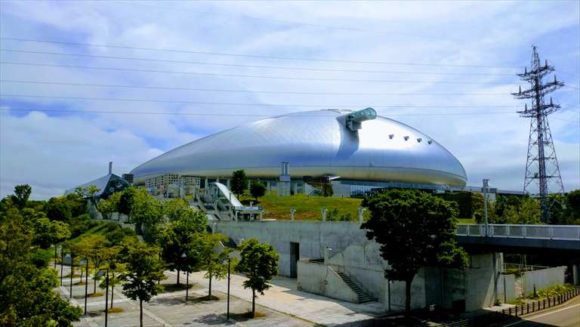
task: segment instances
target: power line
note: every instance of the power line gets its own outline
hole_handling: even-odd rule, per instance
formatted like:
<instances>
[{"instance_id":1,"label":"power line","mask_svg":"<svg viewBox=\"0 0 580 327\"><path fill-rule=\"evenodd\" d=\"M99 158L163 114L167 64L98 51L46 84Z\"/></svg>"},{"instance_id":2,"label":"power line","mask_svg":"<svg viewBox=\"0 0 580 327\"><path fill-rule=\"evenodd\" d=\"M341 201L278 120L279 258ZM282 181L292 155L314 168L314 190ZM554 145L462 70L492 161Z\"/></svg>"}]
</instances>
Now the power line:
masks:
<instances>
[{"instance_id":1,"label":"power line","mask_svg":"<svg viewBox=\"0 0 580 327\"><path fill-rule=\"evenodd\" d=\"M109 101L132 102L170 103L177 104L190 104L213 105L236 106L255 106L278 107L307 107L320 108L322 105L300 104L278 104L256 103L240 103L218 102L191 101L185 100L146 99L130 98L109 98L91 97L69 96L41 95L15 94L0 94L4 97L42 98L49 98L71 100L94 101ZM485 106L457 105L427 105L423 106L415 105L377 105L376 108L509 108L513 110L514 106L504 105L483 105ZM357 107L357 105L344 106L342 105L337 106L335 105L329 107Z\"/></svg>"},{"instance_id":2,"label":"power line","mask_svg":"<svg viewBox=\"0 0 580 327\"><path fill-rule=\"evenodd\" d=\"M311 68L307 67L280 66L262 65L251 65L224 63L216 63L197 61L190 61L163 59L129 57L100 55L73 53L63 53L43 51L17 50L12 49L0 48L0 51L35 54L42 54L67 56L83 57L122 60L130 60L154 62L188 64L215 66L249 68L257 68L289 70L308 71L333 72L369 73L386 73L432 75L474 75L491 76L495 75L502 76L513 76L513 73L473 73L451 72L425 72L403 71L366 70L344 69Z\"/></svg>"},{"instance_id":3,"label":"power line","mask_svg":"<svg viewBox=\"0 0 580 327\"><path fill-rule=\"evenodd\" d=\"M114 67L95 67L91 66L69 65L51 64L31 63L0 61L0 64L19 65L25 66L48 67L74 68L81 69L120 71L140 72L149 73L156 73L175 74L208 76L227 77L257 78L268 79L291 80L323 81L340 82L364 82L387 83L410 83L414 84L422 81L404 80L358 79L330 78L319 78L297 77L274 76L260 75L233 74L211 73L202 72L180 71L155 70L147 69L122 68ZM478 85L482 82L454 81L437 81L438 84L474 84Z\"/></svg>"},{"instance_id":4,"label":"power line","mask_svg":"<svg viewBox=\"0 0 580 327\"><path fill-rule=\"evenodd\" d=\"M377 95L419 95L440 96L459 95L473 95L477 96L486 95L505 95L505 93L466 93L462 92L452 93L423 93L419 92L407 93L360 93L338 92L318 92L296 91L276 91L254 90L221 89L203 88L172 87L156 86L146 86L114 84L75 83L69 82L41 81L20 80L0 79L0 82L29 84L52 85L60 85L84 87L104 87L121 88L144 89L172 90L189 91L219 92L232 93L253 93L276 94L289 94L312 95L331 95L335 96L350 95L372 96Z\"/></svg>"},{"instance_id":5,"label":"power line","mask_svg":"<svg viewBox=\"0 0 580 327\"><path fill-rule=\"evenodd\" d=\"M165 115L188 116L204 116L229 117L233 116L240 117L278 117L270 114L257 114L235 113L222 114L210 113L199 113L177 112L160 112L138 111L112 111L90 110L78 110L56 109L25 109L0 107L0 111L31 112L41 112L76 113L88 113L111 114L126 114L133 115L131 114L144 115ZM392 113L391 116L454 116L479 115L513 114L513 112L499 111L486 111L488 112L468 113L450 113L404 114ZM303 116L313 117L318 115L307 114L309 115L304 114ZM300 116L301 114L297 113L293 113L292 116Z\"/></svg>"},{"instance_id":6,"label":"power line","mask_svg":"<svg viewBox=\"0 0 580 327\"><path fill-rule=\"evenodd\" d=\"M180 53L196 54L222 56L256 58L282 60L301 61L332 62L345 63L368 64L396 65L407 66L430 66L453 67L471 67L512 69L515 67L509 66L476 65L472 64L446 64L438 63L434 64L428 63L389 62L383 61L366 61L348 60L334 59L312 58L285 57L261 55L218 52L188 50L178 49L154 48L131 46L104 44L100 44L76 42L71 42L55 40L45 40L9 37L2 36L0 39L22 42L47 43L51 44L74 45L78 46L97 47L138 50L155 51L162 51Z\"/></svg>"}]
</instances>

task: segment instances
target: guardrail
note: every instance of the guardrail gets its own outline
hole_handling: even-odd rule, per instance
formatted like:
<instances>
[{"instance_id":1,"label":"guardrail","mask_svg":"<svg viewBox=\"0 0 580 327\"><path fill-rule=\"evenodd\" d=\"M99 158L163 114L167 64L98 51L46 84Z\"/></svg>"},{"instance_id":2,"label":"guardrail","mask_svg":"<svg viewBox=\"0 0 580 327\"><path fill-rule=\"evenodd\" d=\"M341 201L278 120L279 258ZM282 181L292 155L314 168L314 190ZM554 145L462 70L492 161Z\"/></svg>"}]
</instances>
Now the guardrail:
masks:
<instances>
[{"instance_id":1,"label":"guardrail","mask_svg":"<svg viewBox=\"0 0 580 327\"><path fill-rule=\"evenodd\" d=\"M488 224L486 229L486 225L482 224L459 224L457 227L456 235L461 236L486 237L515 238L528 238L543 239L566 240L580 240L580 226L572 225L534 225L512 224Z\"/></svg>"},{"instance_id":2,"label":"guardrail","mask_svg":"<svg viewBox=\"0 0 580 327\"><path fill-rule=\"evenodd\" d=\"M580 294L580 288L577 287L562 294L527 302L528 303L521 304L499 311L488 312L484 314L454 322L445 324L442 326L449 327L478 327L497 326L512 322L521 321L520 316L525 315L547 309L564 303Z\"/></svg>"}]
</instances>

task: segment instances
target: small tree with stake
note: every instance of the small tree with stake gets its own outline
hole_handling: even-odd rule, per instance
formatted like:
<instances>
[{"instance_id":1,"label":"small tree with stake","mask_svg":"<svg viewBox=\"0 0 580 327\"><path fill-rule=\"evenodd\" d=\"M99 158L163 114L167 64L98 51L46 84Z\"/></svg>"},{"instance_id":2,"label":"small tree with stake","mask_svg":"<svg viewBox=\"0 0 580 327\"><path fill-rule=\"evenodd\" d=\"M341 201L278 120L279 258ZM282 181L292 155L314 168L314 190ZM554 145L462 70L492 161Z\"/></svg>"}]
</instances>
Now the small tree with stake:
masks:
<instances>
[{"instance_id":1,"label":"small tree with stake","mask_svg":"<svg viewBox=\"0 0 580 327\"><path fill-rule=\"evenodd\" d=\"M265 290L271 287L268 283L278 272L278 265L279 255L270 244L260 243L255 239L248 239L241 244L240 251L241 259L236 268L240 272L244 273L248 279L243 282L244 288L252 288L252 317L255 317L255 307L256 291L263 295Z\"/></svg>"},{"instance_id":2,"label":"small tree with stake","mask_svg":"<svg viewBox=\"0 0 580 327\"><path fill-rule=\"evenodd\" d=\"M227 238L221 234L201 234L198 247L200 258L200 268L206 271L204 277L209 279L208 299L212 300L212 279L223 279L227 274L227 264L228 252L220 248L221 242Z\"/></svg>"},{"instance_id":3,"label":"small tree with stake","mask_svg":"<svg viewBox=\"0 0 580 327\"><path fill-rule=\"evenodd\" d=\"M414 190L388 190L365 199L363 204L369 207L371 218L360 227L368 231L366 235L368 239L373 239L381 245L381 254L384 260L388 261L390 267L385 270L385 276L391 280L405 281L405 306L406 314L410 314L411 292L411 284L415 275L421 267L430 266L457 267L465 267L467 260L467 254L462 248L457 246L454 233L457 210L453 204L425 192Z\"/></svg>"},{"instance_id":4,"label":"small tree with stake","mask_svg":"<svg viewBox=\"0 0 580 327\"><path fill-rule=\"evenodd\" d=\"M195 243L196 235L205 229L206 219L202 212L189 210L187 214L183 214L178 218L165 225L160 234L161 255L167 266L171 270L177 270L177 285L180 285L180 271L193 271L195 264L191 261L196 259L196 254L190 254ZM187 253L187 260L181 257L183 253Z\"/></svg>"},{"instance_id":5,"label":"small tree with stake","mask_svg":"<svg viewBox=\"0 0 580 327\"><path fill-rule=\"evenodd\" d=\"M257 202L258 200L258 198L264 196L266 191L266 187L263 183L259 182L253 182L250 188L250 192L253 197L254 197Z\"/></svg>"},{"instance_id":6,"label":"small tree with stake","mask_svg":"<svg viewBox=\"0 0 580 327\"><path fill-rule=\"evenodd\" d=\"M231 191L238 196L239 196L244 193L244 192L247 188L248 180L246 174L244 170L237 170L233 172L231 183Z\"/></svg>"},{"instance_id":7,"label":"small tree with stake","mask_svg":"<svg viewBox=\"0 0 580 327\"><path fill-rule=\"evenodd\" d=\"M140 309L140 326L143 327L143 301L149 302L153 296L157 295L159 290L159 286L157 282L165 278L164 273L164 267L158 256L158 249L138 242L132 242L126 245L121 253L126 266L127 271L119 276L124 281L123 288L123 294L133 300L138 300Z\"/></svg>"}]
</instances>

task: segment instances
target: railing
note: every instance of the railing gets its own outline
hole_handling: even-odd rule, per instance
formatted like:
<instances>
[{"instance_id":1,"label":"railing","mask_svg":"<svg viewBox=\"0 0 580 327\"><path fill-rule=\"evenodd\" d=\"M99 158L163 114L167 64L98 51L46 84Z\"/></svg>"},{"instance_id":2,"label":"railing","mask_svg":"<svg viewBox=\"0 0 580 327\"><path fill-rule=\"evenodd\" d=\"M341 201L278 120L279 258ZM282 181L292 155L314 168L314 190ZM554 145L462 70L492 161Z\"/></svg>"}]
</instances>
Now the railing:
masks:
<instances>
[{"instance_id":1,"label":"railing","mask_svg":"<svg viewBox=\"0 0 580 327\"><path fill-rule=\"evenodd\" d=\"M510 238L528 238L543 239L566 240L580 240L580 226L572 225L528 225L506 224L488 224L487 227L483 224L459 224L457 228L456 235L461 236L468 236L481 237L485 236L489 237Z\"/></svg>"},{"instance_id":2,"label":"railing","mask_svg":"<svg viewBox=\"0 0 580 327\"><path fill-rule=\"evenodd\" d=\"M559 295L552 296L518 305L499 311L488 312L484 314L475 316L468 319L460 320L455 322L444 324L445 327L480 327L496 325L502 325L511 322L520 321L520 316L525 315L560 305L577 296L580 295L580 288L576 288Z\"/></svg>"},{"instance_id":3,"label":"railing","mask_svg":"<svg viewBox=\"0 0 580 327\"><path fill-rule=\"evenodd\" d=\"M501 310L501 313L517 317L521 315L525 315L531 313L555 306L559 305L579 295L580 293L580 288L575 288L562 294L548 297L548 298L537 300L514 306L510 308Z\"/></svg>"}]
</instances>

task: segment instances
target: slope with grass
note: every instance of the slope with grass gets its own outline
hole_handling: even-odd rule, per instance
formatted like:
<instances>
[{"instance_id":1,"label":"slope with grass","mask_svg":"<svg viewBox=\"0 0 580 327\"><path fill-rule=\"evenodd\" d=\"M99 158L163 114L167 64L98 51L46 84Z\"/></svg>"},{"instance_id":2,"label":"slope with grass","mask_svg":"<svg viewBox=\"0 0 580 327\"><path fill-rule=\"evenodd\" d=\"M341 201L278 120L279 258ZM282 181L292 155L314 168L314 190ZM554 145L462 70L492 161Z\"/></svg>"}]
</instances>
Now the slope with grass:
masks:
<instances>
[{"instance_id":1,"label":"slope with grass","mask_svg":"<svg viewBox=\"0 0 580 327\"><path fill-rule=\"evenodd\" d=\"M296 210L295 217L296 220L322 220L321 209L325 207L328 211L327 216L327 220L346 220L355 221L357 218L357 210L361 205L362 199L354 198L344 198L332 197L312 196L300 194L284 197L272 193L260 198L258 204L264 208L264 218L272 218L280 220L289 220L291 207ZM241 199L245 204L254 199L242 195Z\"/></svg>"}]
</instances>

